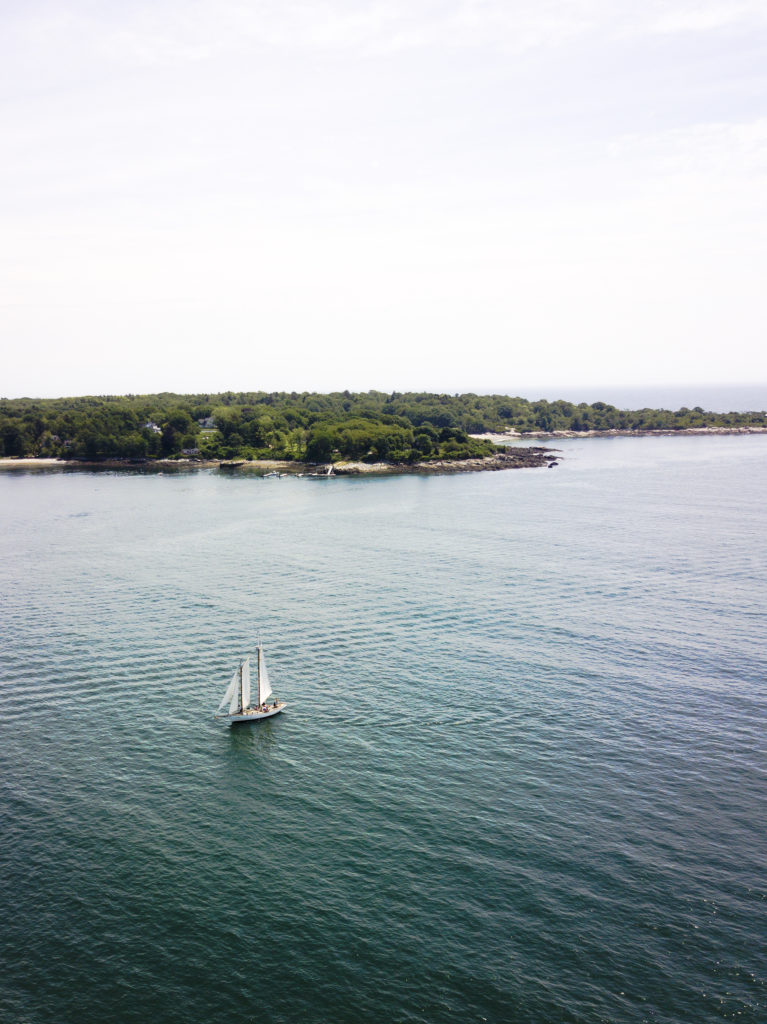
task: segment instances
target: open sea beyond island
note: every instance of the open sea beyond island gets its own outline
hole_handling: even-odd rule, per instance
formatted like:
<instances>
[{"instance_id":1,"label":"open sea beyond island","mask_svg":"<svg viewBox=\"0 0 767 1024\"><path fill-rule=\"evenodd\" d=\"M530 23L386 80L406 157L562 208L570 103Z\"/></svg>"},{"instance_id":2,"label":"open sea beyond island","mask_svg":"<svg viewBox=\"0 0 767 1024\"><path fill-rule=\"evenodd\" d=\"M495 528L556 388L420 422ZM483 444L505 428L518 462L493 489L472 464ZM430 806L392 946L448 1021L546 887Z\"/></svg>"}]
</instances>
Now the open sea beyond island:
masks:
<instances>
[{"instance_id":1,"label":"open sea beyond island","mask_svg":"<svg viewBox=\"0 0 767 1024\"><path fill-rule=\"evenodd\" d=\"M763 1022L766 1018L767 855L767 436L574 439L555 443L564 456L559 468L441 476L317 479L240 477L209 470L174 473L8 471L0 474L0 820L0 1019L11 1024L539 1024ZM254 726L227 727L211 718L240 657L253 652L262 638L275 694L289 703L285 713Z\"/></svg>"}]
</instances>

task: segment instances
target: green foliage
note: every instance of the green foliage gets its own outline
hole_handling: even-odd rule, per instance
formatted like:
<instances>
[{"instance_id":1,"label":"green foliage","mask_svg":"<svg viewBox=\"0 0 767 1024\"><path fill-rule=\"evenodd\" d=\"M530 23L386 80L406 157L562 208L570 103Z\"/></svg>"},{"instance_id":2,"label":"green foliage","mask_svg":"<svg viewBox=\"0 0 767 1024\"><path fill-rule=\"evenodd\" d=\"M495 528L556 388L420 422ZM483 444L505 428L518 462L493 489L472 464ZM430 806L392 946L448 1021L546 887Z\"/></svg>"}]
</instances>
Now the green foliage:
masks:
<instances>
[{"instance_id":1,"label":"green foliage","mask_svg":"<svg viewBox=\"0 0 767 1024\"><path fill-rule=\"evenodd\" d=\"M307 442L306 453L306 457L309 462L316 463L320 463L329 462L332 458L335 441L335 437L332 431L326 427L318 427L316 430L312 431Z\"/></svg>"},{"instance_id":2,"label":"green foliage","mask_svg":"<svg viewBox=\"0 0 767 1024\"><path fill-rule=\"evenodd\" d=\"M75 459L131 459L178 458L183 449L199 449L201 458L217 459L270 457L322 463L344 459L369 461L408 462L469 458L493 452L491 443L467 435L512 430L522 433L535 431L680 430L693 428L766 426L765 412L714 414L700 408L672 410L620 410L610 404L534 401L501 395L352 392L345 391L328 394L259 392L188 395L92 396L46 400L24 399L0 400L0 456L53 456Z\"/></svg>"}]
</instances>

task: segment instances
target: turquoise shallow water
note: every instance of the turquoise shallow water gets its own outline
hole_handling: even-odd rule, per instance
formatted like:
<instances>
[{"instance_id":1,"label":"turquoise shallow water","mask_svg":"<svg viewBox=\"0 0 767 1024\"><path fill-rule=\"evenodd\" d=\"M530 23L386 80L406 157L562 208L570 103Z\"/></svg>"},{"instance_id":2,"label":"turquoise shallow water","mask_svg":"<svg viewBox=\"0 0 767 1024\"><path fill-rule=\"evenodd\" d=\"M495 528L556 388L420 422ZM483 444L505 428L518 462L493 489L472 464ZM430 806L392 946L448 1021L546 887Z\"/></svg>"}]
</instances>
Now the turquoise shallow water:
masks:
<instances>
[{"instance_id":1,"label":"turquoise shallow water","mask_svg":"<svg viewBox=\"0 0 767 1024\"><path fill-rule=\"evenodd\" d=\"M0 896L0 1019L21 1024L320 1022L762 1022L767 1016L765 940L767 641L763 602L767 580L767 437L680 438L565 441L560 469L452 476L322 480L236 478L209 472L163 475L13 471L0 474L0 583L3 599L0 645ZM252 652L262 636L276 693L290 703L284 715L256 726L228 728L210 718L240 655Z\"/></svg>"}]
</instances>

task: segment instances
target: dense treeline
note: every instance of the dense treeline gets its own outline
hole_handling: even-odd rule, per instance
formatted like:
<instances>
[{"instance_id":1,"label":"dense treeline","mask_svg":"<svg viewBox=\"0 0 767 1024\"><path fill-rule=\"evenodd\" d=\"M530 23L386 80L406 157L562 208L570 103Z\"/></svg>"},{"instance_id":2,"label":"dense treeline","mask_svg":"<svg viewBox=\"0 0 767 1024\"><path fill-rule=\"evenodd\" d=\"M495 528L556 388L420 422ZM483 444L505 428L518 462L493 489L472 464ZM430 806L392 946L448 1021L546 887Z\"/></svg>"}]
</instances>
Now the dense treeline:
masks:
<instances>
[{"instance_id":1,"label":"dense treeline","mask_svg":"<svg viewBox=\"0 0 767 1024\"><path fill-rule=\"evenodd\" d=\"M343 392L328 394L304 393L226 393L211 395L180 395L172 394L0 400L0 456L52 456L70 459L147 459L193 457L220 459L278 458L323 463L339 458L373 461L410 462L445 458L459 459L492 453L493 445L467 435L513 429L521 433L536 431L676 430L711 427L767 426L764 412L715 414L698 407L674 411L654 409L620 410L610 404L535 401L498 395L441 395L426 393Z\"/></svg>"}]
</instances>

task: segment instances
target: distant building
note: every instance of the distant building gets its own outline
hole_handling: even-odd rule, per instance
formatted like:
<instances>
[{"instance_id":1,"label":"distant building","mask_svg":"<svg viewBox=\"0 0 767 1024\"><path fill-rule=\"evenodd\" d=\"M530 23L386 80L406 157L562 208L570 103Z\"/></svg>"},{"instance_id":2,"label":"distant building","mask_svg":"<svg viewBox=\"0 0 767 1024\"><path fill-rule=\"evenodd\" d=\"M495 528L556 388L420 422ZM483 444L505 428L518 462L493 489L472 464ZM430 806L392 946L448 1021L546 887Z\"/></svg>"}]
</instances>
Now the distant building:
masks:
<instances>
[{"instance_id":1,"label":"distant building","mask_svg":"<svg viewBox=\"0 0 767 1024\"><path fill-rule=\"evenodd\" d=\"M162 429L157 424L152 421L148 421L143 425L143 429L147 429L159 434L162 433Z\"/></svg>"},{"instance_id":2,"label":"distant building","mask_svg":"<svg viewBox=\"0 0 767 1024\"><path fill-rule=\"evenodd\" d=\"M207 429L212 429L215 425L214 416L209 416L197 420L200 427Z\"/></svg>"},{"instance_id":3,"label":"distant building","mask_svg":"<svg viewBox=\"0 0 767 1024\"><path fill-rule=\"evenodd\" d=\"M182 455L192 456L201 454L199 448L189 448L187 449L182 449Z\"/></svg>"}]
</instances>

